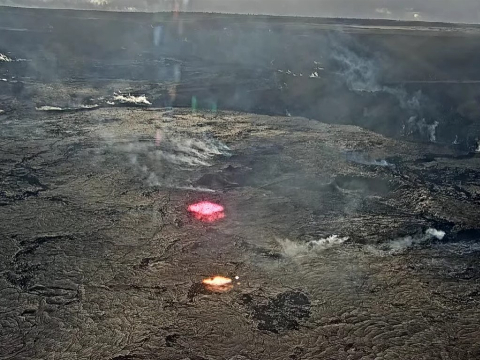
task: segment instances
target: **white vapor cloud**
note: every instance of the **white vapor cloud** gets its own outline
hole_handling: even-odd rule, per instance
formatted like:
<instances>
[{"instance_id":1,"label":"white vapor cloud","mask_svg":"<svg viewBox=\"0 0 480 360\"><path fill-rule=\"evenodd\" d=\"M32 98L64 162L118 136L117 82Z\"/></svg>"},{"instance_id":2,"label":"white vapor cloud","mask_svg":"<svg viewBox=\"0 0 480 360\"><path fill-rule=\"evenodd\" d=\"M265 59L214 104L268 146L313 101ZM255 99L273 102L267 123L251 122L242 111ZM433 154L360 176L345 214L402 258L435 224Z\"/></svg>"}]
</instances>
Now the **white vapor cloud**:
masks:
<instances>
[{"instance_id":1,"label":"white vapor cloud","mask_svg":"<svg viewBox=\"0 0 480 360\"><path fill-rule=\"evenodd\" d=\"M346 242L350 238L346 237L340 237L336 235L333 235L326 238L322 238L317 240L310 241L305 243L300 243L292 241L288 239L277 239L277 241L281 247L283 253L287 256L292 257L303 256L320 251L339 246Z\"/></svg>"},{"instance_id":2,"label":"white vapor cloud","mask_svg":"<svg viewBox=\"0 0 480 360\"><path fill-rule=\"evenodd\" d=\"M376 8L375 11L376 13L384 15L391 15L392 13L389 9L385 8Z\"/></svg>"},{"instance_id":3,"label":"white vapor cloud","mask_svg":"<svg viewBox=\"0 0 480 360\"><path fill-rule=\"evenodd\" d=\"M393 255L400 254L405 252L409 249L415 246L420 245L428 241L433 239L442 240L446 235L444 231L439 230L432 228L426 230L425 234L417 236L408 236L390 241L386 243L382 244L378 246L368 246L367 251L380 256Z\"/></svg>"}]
</instances>

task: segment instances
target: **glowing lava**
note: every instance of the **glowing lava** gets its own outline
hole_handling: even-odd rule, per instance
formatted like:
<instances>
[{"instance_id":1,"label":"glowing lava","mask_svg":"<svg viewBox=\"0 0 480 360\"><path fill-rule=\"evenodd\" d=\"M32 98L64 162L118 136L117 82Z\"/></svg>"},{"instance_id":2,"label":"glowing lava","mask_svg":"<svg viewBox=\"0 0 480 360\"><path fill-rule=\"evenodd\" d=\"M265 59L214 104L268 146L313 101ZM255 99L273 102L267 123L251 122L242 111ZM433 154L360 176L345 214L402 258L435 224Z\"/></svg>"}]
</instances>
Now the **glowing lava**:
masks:
<instances>
[{"instance_id":1,"label":"glowing lava","mask_svg":"<svg viewBox=\"0 0 480 360\"><path fill-rule=\"evenodd\" d=\"M204 279L202 282L206 289L213 292L225 292L233 288L232 279L220 276L214 276L216 277Z\"/></svg>"},{"instance_id":2,"label":"glowing lava","mask_svg":"<svg viewBox=\"0 0 480 360\"><path fill-rule=\"evenodd\" d=\"M225 217L224 211L224 207L220 205L206 201L194 204L193 204L188 207L188 211L192 213L196 219L206 222L213 222L217 220L222 219Z\"/></svg>"}]
</instances>

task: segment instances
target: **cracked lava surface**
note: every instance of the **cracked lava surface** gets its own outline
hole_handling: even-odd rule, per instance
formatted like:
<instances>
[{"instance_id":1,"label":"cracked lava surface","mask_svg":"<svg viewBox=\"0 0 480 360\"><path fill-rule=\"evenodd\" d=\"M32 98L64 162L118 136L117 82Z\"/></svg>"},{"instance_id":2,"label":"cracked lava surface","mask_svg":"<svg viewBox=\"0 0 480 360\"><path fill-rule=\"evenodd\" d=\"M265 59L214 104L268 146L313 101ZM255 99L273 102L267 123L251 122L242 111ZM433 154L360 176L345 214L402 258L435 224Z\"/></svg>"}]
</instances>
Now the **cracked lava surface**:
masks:
<instances>
[{"instance_id":1,"label":"cracked lava surface","mask_svg":"<svg viewBox=\"0 0 480 360\"><path fill-rule=\"evenodd\" d=\"M434 358L441 353L450 358L474 358L479 351L478 252L474 239L478 216L478 189L473 181L454 188L449 176L478 168L478 157L458 162L440 159L451 151L436 145L407 143L389 139L357 127L329 125L300 118L283 118L222 112L215 118L178 109L172 123L162 112L139 109L111 108L73 113L25 114L22 122L3 117L1 149L2 192L0 209L2 242L1 261L1 353L16 358L59 358L223 359L241 355L251 359L300 358L404 358ZM201 139L206 128L229 147L232 155L211 157L209 166L182 167L157 158L156 147L152 122L166 131L188 132L189 138ZM375 146L387 156L401 157L395 168L349 163L342 154L347 146L361 149ZM185 209L206 199L223 205L230 215L219 222L204 223L191 216ZM394 239L425 234L426 228L444 229L447 234L442 241L431 238L394 254L382 249ZM201 282L217 273L232 278L239 275L241 280L229 292L210 292ZM433 147L438 151L437 167L445 176L429 180L427 167L418 160ZM166 185L148 183L151 174L141 170L145 166L161 177ZM132 147L136 149L138 167L129 160ZM343 237L317 241L333 234Z\"/></svg>"}]
</instances>

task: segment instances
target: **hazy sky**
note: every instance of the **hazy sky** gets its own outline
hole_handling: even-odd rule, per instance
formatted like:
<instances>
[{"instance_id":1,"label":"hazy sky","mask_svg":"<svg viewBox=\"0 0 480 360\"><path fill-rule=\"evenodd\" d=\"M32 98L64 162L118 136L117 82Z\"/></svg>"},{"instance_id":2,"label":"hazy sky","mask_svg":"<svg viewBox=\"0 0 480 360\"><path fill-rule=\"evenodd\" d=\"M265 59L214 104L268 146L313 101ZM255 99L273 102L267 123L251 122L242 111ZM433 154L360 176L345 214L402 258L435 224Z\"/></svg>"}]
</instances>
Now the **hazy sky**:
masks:
<instances>
[{"instance_id":1,"label":"hazy sky","mask_svg":"<svg viewBox=\"0 0 480 360\"><path fill-rule=\"evenodd\" d=\"M407 20L439 21L480 23L480 0L62 0L0 0L0 4L35 6L73 7L84 7L93 3L107 3L106 8L126 9L130 7L142 11L148 10L152 11L164 10L171 6L172 2L176 1L180 4L189 4L189 8L194 11L203 11L290 15L329 17L385 18Z\"/></svg>"},{"instance_id":2,"label":"hazy sky","mask_svg":"<svg viewBox=\"0 0 480 360\"><path fill-rule=\"evenodd\" d=\"M199 4L225 11L250 12L314 16L341 17L380 18L405 19L413 19L429 21L470 22L480 23L480 0L196 0ZM191 0L194 5L195 0Z\"/></svg>"}]
</instances>

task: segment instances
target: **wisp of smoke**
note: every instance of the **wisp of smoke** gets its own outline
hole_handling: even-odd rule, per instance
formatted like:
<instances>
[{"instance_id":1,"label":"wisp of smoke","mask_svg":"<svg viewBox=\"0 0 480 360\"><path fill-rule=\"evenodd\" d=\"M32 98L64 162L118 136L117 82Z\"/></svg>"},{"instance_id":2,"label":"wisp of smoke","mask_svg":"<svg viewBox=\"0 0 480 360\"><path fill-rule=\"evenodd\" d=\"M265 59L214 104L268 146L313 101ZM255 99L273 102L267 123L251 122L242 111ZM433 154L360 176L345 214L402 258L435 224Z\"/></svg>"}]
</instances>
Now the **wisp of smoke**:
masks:
<instances>
[{"instance_id":1,"label":"wisp of smoke","mask_svg":"<svg viewBox=\"0 0 480 360\"><path fill-rule=\"evenodd\" d=\"M376 160L378 159L373 160L364 154L355 152L347 152L346 157L347 161L348 161L364 165L378 166L385 167L390 167L395 165L389 163L385 160Z\"/></svg>"},{"instance_id":2,"label":"wisp of smoke","mask_svg":"<svg viewBox=\"0 0 480 360\"><path fill-rule=\"evenodd\" d=\"M215 190L201 187L185 186L177 186L176 189L183 190L199 192L211 193L215 193L216 192Z\"/></svg>"},{"instance_id":3,"label":"wisp of smoke","mask_svg":"<svg viewBox=\"0 0 480 360\"><path fill-rule=\"evenodd\" d=\"M334 50L331 54L332 58L339 64L341 69L340 72L344 78L346 83L350 90L362 92L373 92L382 91L382 87L378 83L378 76L374 62L371 60L362 58L354 52L346 47L335 42L334 45Z\"/></svg>"},{"instance_id":4,"label":"wisp of smoke","mask_svg":"<svg viewBox=\"0 0 480 360\"><path fill-rule=\"evenodd\" d=\"M404 126L404 135L419 135L427 139L432 142L436 142L436 130L439 124L436 120L433 124L427 124L425 120L422 116L422 103L426 102L425 97L420 90L410 96L404 88L380 85L379 78L378 67L374 60L362 57L338 41L338 39L332 39L332 49L331 57L336 63L339 68L339 72L349 89L356 92L371 92L369 93L381 92L389 94L396 98L400 106L405 112L405 116L408 120Z\"/></svg>"},{"instance_id":5,"label":"wisp of smoke","mask_svg":"<svg viewBox=\"0 0 480 360\"><path fill-rule=\"evenodd\" d=\"M419 121L417 116L411 116L404 126L404 135L410 135L418 133L424 137L426 137L432 142L436 142L436 130L440 122L436 121L432 124L427 124L424 118Z\"/></svg>"},{"instance_id":6,"label":"wisp of smoke","mask_svg":"<svg viewBox=\"0 0 480 360\"><path fill-rule=\"evenodd\" d=\"M394 240L376 247L371 246L367 248L369 251L378 255L391 255L400 254L415 246L420 245L424 243L429 240L435 239L442 240L446 235L444 231L428 228L424 235L418 236L409 236L402 238Z\"/></svg>"},{"instance_id":7,"label":"wisp of smoke","mask_svg":"<svg viewBox=\"0 0 480 360\"><path fill-rule=\"evenodd\" d=\"M324 250L341 245L348 240L348 237L340 237L336 235L333 235L328 237L317 240L310 241L306 243L299 243L292 241L288 239L277 239L277 241L281 247L284 254L291 257L302 256L312 253Z\"/></svg>"},{"instance_id":8,"label":"wisp of smoke","mask_svg":"<svg viewBox=\"0 0 480 360\"><path fill-rule=\"evenodd\" d=\"M99 105L95 104L91 105L80 105L77 107L68 107L62 108L64 107L50 106L44 106L36 107L36 110L39 111L72 111L87 110L91 110L99 107Z\"/></svg>"},{"instance_id":9,"label":"wisp of smoke","mask_svg":"<svg viewBox=\"0 0 480 360\"><path fill-rule=\"evenodd\" d=\"M180 135L162 134L161 138L161 142L156 145L155 138L151 142L132 142L126 145L121 145L116 148L126 154L130 163L146 180L150 186L162 186L180 188L191 188L190 184L183 184L173 180L174 175L173 166L176 166L180 170L189 170L201 166L207 167L211 165L210 161L216 156L230 156L230 149L224 144L217 140L208 138L200 139L186 138ZM204 192L213 190L207 189L192 188L194 190Z\"/></svg>"},{"instance_id":10,"label":"wisp of smoke","mask_svg":"<svg viewBox=\"0 0 480 360\"><path fill-rule=\"evenodd\" d=\"M110 1L108 0L89 0L90 3L94 5L101 6L109 4Z\"/></svg>"}]
</instances>

